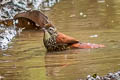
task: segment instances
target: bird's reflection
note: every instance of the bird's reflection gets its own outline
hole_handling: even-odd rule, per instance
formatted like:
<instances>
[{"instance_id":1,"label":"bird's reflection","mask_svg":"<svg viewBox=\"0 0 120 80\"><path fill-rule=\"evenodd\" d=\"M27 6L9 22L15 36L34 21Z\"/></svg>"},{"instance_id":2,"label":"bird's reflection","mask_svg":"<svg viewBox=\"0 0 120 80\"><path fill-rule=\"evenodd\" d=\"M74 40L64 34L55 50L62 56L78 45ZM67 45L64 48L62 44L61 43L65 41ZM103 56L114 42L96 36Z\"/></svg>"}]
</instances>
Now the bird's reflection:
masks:
<instances>
[{"instance_id":1,"label":"bird's reflection","mask_svg":"<svg viewBox=\"0 0 120 80\"><path fill-rule=\"evenodd\" d=\"M78 59L76 55L80 55L76 53L79 51L77 50L69 50L71 51L68 50L66 51L60 52L46 53L45 59L45 63L47 76L50 76L48 77L53 76L61 76L65 74L60 74L60 72L64 70L64 68L68 67L69 66L77 63L77 59Z\"/></svg>"}]
</instances>

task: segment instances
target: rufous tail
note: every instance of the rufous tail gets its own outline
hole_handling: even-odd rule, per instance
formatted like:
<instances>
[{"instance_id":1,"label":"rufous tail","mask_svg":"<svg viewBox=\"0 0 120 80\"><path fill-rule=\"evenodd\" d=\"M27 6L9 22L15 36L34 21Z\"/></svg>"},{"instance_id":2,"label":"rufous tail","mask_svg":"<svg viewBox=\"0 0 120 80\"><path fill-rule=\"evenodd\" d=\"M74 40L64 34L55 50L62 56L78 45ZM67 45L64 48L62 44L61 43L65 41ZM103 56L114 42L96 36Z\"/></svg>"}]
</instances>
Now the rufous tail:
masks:
<instances>
[{"instance_id":1,"label":"rufous tail","mask_svg":"<svg viewBox=\"0 0 120 80\"><path fill-rule=\"evenodd\" d=\"M69 47L73 48L86 49L98 48L102 48L105 47L105 46L101 44L97 44L87 43L77 43L73 44Z\"/></svg>"}]
</instances>

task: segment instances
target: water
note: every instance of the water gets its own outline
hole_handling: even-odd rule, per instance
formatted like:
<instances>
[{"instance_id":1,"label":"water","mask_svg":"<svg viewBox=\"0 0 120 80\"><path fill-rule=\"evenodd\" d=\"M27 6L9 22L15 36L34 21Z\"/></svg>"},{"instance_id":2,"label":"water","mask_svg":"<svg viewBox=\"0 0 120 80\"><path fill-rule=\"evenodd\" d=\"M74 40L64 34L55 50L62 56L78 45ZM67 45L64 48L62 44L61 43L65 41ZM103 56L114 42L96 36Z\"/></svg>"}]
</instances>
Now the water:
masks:
<instances>
[{"instance_id":1,"label":"water","mask_svg":"<svg viewBox=\"0 0 120 80\"><path fill-rule=\"evenodd\" d=\"M120 39L119 35L120 33L120 26L119 28L120 22L120 10L119 4L120 6L120 0L61 0L60 2L52 7L51 10L43 12L49 17L49 20L56 26L59 31L76 38L82 42L86 42L102 44L106 45L106 48L94 49L69 50L60 52L48 53L47 53L42 41L43 33L39 31L24 31L18 36L14 39L12 44L8 45L11 47L6 51L1 51L0 58L0 75L3 79L8 80L76 80L80 78L85 78L88 74L92 74L96 73L102 76L110 72L115 72L119 70L120 70L120 45L119 47ZM97 35L97 37L89 37L93 35Z\"/></svg>"}]
</instances>

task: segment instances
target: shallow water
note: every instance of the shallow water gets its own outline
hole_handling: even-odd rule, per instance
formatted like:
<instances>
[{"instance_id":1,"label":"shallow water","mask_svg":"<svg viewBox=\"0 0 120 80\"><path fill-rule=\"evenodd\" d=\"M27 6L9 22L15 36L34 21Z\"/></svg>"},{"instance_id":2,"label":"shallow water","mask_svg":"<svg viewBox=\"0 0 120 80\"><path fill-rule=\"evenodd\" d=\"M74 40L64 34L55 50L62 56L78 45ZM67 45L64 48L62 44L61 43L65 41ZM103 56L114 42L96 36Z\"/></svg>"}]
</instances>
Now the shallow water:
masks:
<instances>
[{"instance_id":1,"label":"shallow water","mask_svg":"<svg viewBox=\"0 0 120 80\"><path fill-rule=\"evenodd\" d=\"M49 17L49 20L56 26L59 31L76 38L82 42L87 42L101 44L105 44L106 48L93 49L89 49L69 50L60 52L48 53L46 51L42 42L43 33L39 31L23 31L20 35L16 37L10 45L9 44L10 48L6 51L1 51L0 58L0 76L1 76L6 80L76 80L80 78L85 78L88 74L92 74L96 73L102 76L103 75L107 74L109 72L115 72L119 70L120 70L120 45L119 47L120 39L119 35L120 33L120 26L119 28L120 22L120 0L68 0L61 0L61 1L52 7L51 10L43 12ZM92 36L94 37L89 37Z\"/></svg>"}]
</instances>

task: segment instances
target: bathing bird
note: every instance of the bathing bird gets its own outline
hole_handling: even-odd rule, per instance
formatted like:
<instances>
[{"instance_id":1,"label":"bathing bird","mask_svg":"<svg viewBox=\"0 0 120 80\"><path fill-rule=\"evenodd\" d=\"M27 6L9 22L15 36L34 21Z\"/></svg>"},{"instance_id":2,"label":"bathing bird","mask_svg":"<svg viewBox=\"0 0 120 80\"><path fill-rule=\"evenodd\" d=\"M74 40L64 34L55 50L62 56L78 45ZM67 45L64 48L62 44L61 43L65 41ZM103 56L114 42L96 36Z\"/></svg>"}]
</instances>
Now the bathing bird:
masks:
<instances>
[{"instance_id":1,"label":"bathing bird","mask_svg":"<svg viewBox=\"0 0 120 80\"><path fill-rule=\"evenodd\" d=\"M82 43L78 40L74 38L69 36L57 31L57 29L51 24L46 24L44 28L42 28L44 32L43 41L44 45L47 50L47 51L51 52L56 51L62 51L70 49L86 49L99 48L106 47L104 45L98 44L86 43Z\"/></svg>"}]
</instances>

